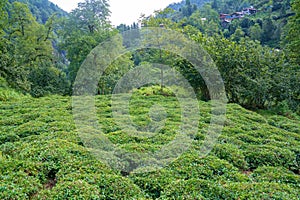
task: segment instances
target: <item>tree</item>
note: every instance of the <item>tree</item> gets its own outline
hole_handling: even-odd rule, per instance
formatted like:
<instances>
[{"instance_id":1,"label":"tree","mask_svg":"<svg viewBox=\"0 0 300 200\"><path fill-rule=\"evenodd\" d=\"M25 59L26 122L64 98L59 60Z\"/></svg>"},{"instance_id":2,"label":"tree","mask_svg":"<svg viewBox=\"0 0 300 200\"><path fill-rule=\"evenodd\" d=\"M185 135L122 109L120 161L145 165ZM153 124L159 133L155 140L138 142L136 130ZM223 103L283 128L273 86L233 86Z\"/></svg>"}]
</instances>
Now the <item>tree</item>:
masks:
<instances>
[{"instance_id":1,"label":"tree","mask_svg":"<svg viewBox=\"0 0 300 200\"><path fill-rule=\"evenodd\" d=\"M290 92L292 96L290 99L290 103L291 101L294 108L294 109L298 109L298 114L300 111L300 56L299 58L300 52L300 29L299 25L300 17L300 0L294 0L292 3L292 7L295 14L289 21L287 27L287 34L285 38L283 38L284 42L286 43L287 51L290 62L290 68L289 74L291 74L290 83L291 83L291 87Z\"/></svg>"},{"instance_id":2,"label":"tree","mask_svg":"<svg viewBox=\"0 0 300 200\"><path fill-rule=\"evenodd\" d=\"M264 44L268 44L268 43L272 38L273 35L276 28L276 27L273 22L270 18L267 18L263 20L262 29L263 33L262 34L262 43Z\"/></svg>"},{"instance_id":3,"label":"tree","mask_svg":"<svg viewBox=\"0 0 300 200\"><path fill-rule=\"evenodd\" d=\"M34 96L41 96L47 93L53 93L66 94L60 88L69 86L67 85L65 75L58 69L55 66L54 60L55 60L54 50L52 46L52 38L53 26L52 19L49 19L45 26L37 22L30 12L26 4L15 2L12 4L7 4L10 13L7 24L5 26L5 32L2 38L5 42L4 48L2 48L1 60L2 60L0 72L1 72L1 76L4 76L10 86L24 92L32 94ZM54 79L63 84L61 85L54 83ZM39 87L40 88L38 93L34 91ZM51 79L46 77L51 76ZM42 71L44 73L38 73ZM44 87L46 85L49 87Z\"/></svg>"},{"instance_id":4,"label":"tree","mask_svg":"<svg viewBox=\"0 0 300 200\"><path fill-rule=\"evenodd\" d=\"M84 0L86 1L82 3L78 3L78 8L72 11L72 15L77 19L77 25L81 28L86 29L88 30L84 30L90 32L88 33L93 33L107 27L108 23L108 18L110 14L108 1L106 0Z\"/></svg>"},{"instance_id":5,"label":"tree","mask_svg":"<svg viewBox=\"0 0 300 200\"><path fill-rule=\"evenodd\" d=\"M110 14L108 0L85 0L85 2L79 3L77 8L72 11L67 18L60 20L59 25L59 35L61 39L61 43L59 45L61 49L67 51L67 58L70 63L68 68L69 74L68 74L71 81L73 83L77 74L77 72L82 63L85 59L89 52L99 44L110 36L116 33L116 31L112 30L111 26L108 20Z\"/></svg>"},{"instance_id":6,"label":"tree","mask_svg":"<svg viewBox=\"0 0 300 200\"><path fill-rule=\"evenodd\" d=\"M300 52L300 28L299 24L300 18L300 0L294 0L292 3L292 7L295 14L293 17L291 17L288 23L287 28L288 32L286 38L283 38L289 51L289 56L292 62L299 66L300 64L300 56L299 58Z\"/></svg>"},{"instance_id":7,"label":"tree","mask_svg":"<svg viewBox=\"0 0 300 200\"><path fill-rule=\"evenodd\" d=\"M7 22L7 18L8 14L5 9L4 7L5 7L7 1L1 1L0 4L0 77L6 76L5 75L5 71L4 66L6 66L8 61L7 52L7 40L2 36L5 34L4 30L3 30Z\"/></svg>"},{"instance_id":8,"label":"tree","mask_svg":"<svg viewBox=\"0 0 300 200\"><path fill-rule=\"evenodd\" d=\"M212 7L214 10L218 10L218 4L217 0L213 0Z\"/></svg>"},{"instance_id":9,"label":"tree","mask_svg":"<svg viewBox=\"0 0 300 200\"><path fill-rule=\"evenodd\" d=\"M11 8L9 20L9 24L6 28L7 36L8 40L7 47L7 52L9 55L9 61L5 67L4 67L6 75L7 80L9 84L16 88L26 92L30 92L30 83L28 80L28 75L31 69L38 66L38 62L43 62L44 59L51 59L52 47L50 41L44 41L43 34L43 26L37 23L26 5L22 3L18 2L14 2Z\"/></svg>"},{"instance_id":10,"label":"tree","mask_svg":"<svg viewBox=\"0 0 300 200\"><path fill-rule=\"evenodd\" d=\"M242 27L238 27L233 35L231 35L231 39L234 41L239 42L241 39L242 38L246 35L245 34L241 28Z\"/></svg>"},{"instance_id":11,"label":"tree","mask_svg":"<svg viewBox=\"0 0 300 200\"><path fill-rule=\"evenodd\" d=\"M193 4L195 5L192 5L190 0L186 0L185 2L185 6L181 8L181 10L183 17L188 17L192 15L192 13L196 11L197 9L197 5Z\"/></svg>"},{"instance_id":12,"label":"tree","mask_svg":"<svg viewBox=\"0 0 300 200\"><path fill-rule=\"evenodd\" d=\"M255 23L255 25L250 27L250 38L253 40L261 41L262 30L259 24L257 23Z\"/></svg>"}]
</instances>

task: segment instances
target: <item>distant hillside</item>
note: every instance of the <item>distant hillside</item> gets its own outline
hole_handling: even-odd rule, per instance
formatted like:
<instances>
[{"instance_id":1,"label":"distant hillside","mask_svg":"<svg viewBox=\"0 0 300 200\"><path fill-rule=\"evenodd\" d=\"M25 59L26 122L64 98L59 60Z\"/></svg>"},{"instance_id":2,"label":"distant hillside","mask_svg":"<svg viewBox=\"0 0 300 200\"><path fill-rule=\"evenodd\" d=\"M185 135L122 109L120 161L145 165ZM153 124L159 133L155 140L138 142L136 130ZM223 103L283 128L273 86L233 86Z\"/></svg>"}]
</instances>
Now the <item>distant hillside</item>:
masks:
<instances>
[{"instance_id":1,"label":"distant hillside","mask_svg":"<svg viewBox=\"0 0 300 200\"><path fill-rule=\"evenodd\" d=\"M67 14L67 12L63 10L53 3L47 0L9 0L10 3L17 1L20 2L27 4L33 15L36 16L38 22L42 23L44 24L52 14L57 13L59 17L60 16L66 16Z\"/></svg>"},{"instance_id":2,"label":"distant hillside","mask_svg":"<svg viewBox=\"0 0 300 200\"><path fill-rule=\"evenodd\" d=\"M171 8L177 11L181 10L179 9L185 6L186 4L186 0L182 0L182 1L178 3L174 3L169 5L168 8ZM193 4L197 5L198 8L203 6L206 3L211 2L211 0L190 0L191 4Z\"/></svg>"}]
</instances>

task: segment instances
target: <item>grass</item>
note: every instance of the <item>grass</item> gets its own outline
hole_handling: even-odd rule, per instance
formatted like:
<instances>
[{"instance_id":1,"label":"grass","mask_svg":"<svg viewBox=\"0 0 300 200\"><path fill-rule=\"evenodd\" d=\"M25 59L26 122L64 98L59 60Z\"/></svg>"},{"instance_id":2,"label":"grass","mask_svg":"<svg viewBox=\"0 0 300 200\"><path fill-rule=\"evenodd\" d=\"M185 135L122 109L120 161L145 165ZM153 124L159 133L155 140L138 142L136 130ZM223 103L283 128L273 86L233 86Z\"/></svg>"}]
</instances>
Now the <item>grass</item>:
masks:
<instances>
[{"instance_id":1,"label":"grass","mask_svg":"<svg viewBox=\"0 0 300 200\"><path fill-rule=\"evenodd\" d=\"M198 157L200 146L205 138L205 130L209 125L211 116L210 111L211 106L209 102L199 102L200 111L199 122L199 132L190 135L193 141L189 150L185 152L177 159L160 170L143 173L126 173L110 168L91 154L80 138L73 120L71 101L71 97L51 96L37 99L21 95L16 98L10 98L0 102L0 199L284 199L291 200L300 198L300 173L299 169L300 161L300 135L299 118L289 118L263 112L258 113L247 110L236 104L228 104L225 125L216 145L209 155L203 158ZM96 107L97 119L104 133L111 142L120 148L132 152L155 152L174 139L181 124L181 115L180 104L172 94L164 95L156 94L149 89L136 90L130 101L130 109L125 118L132 121L137 132L126 132L123 127L116 121L124 119L114 118L112 112L112 104L110 96L96 96ZM134 158L128 158L132 164L139 164L141 160ZM148 135L153 129L156 134ZM157 123L164 121L163 126ZM160 115L156 114L159 109Z\"/></svg>"}]
</instances>

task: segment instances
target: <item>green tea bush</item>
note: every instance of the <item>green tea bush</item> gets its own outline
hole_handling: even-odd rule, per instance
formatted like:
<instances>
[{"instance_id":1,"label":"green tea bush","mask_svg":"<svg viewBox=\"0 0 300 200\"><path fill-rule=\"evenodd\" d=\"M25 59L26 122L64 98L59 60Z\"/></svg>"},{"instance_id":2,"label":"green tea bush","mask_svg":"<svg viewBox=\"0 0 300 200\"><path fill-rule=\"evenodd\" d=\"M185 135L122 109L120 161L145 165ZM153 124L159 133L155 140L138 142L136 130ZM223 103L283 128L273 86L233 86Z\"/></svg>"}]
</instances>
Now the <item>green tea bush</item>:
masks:
<instances>
[{"instance_id":1,"label":"green tea bush","mask_svg":"<svg viewBox=\"0 0 300 200\"><path fill-rule=\"evenodd\" d=\"M228 162L229 161L222 160L214 156L209 156L202 158L200 158L198 154L185 153L166 168L169 170L174 171L175 174L179 174L182 179L186 179L195 178L212 180L213 179L217 180L221 178L221 177L225 177L229 179L235 179L234 174L235 176L235 172L238 172L238 169Z\"/></svg>"},{"instance_id":2,"label":"green tea bush","mask_svg":"<svg viewBox=\"0 0 300 200\"><path fill-rule=\"evenodd\" d=\"M5 143L8 142L15 142L19 140L21 138L17 135L12 133L4 133L6 134L1 134L0 137L0 145Z\"/></svg>"},{"instance_id":3,"label":"green tea bush","mask_svg":"<svg viewBox=\"0 0 300 200\"><path fill-rule=\"evenodd\" d=\"M257 145L262 143L262 140L260 138L254 137L250 135L246 134L238 134L240 135L236 135L234 138L242 141L248 144L257 144Z\"/></svg>"},{"instance_id":4,"label":"green tea bush","mask_svg":"<svg viewBox=\"0 0 300 200\"><path fill-rule=\"evenodd\" d=\"M255 200L259 199L272 200L296 200L300 198L299 194L299 190L297 190L294 188L286 184L271 183L265 182L261 182L263 183L230 183L226 185L224 189L227 191L230 191L230 194L234 194L234 198L228 197L230 198L223 198L226 199L247 200Z\"/></svg>"},{"instance_id":5,"label":"green tea bush","mask_svg":"<svg viewBox=\"0 0 300 200\"><path fill-rule=\"evenodd\" d=\"M38 135L44 132L46 132L48 124L43 122L33 120L35 121L32 121L25 123L21 125L16 128L16 134L21 138L22 138L33 135Z\"/></svg>"},{"instance_id":6,"label":"green tea bush","mask_svg":"<svg viewBox=\"0 0 300 200\"><path fill-rule=\"evenodd\" d=\"M300 142L294 139L294 137L290 137L288 134L285 136L283 136L278 134L276 135L272 135L268 138L263 141L263 144L266 145L270 145L282 148L287 149L291 151L297 155L299 155L300 153ZM300 164L299 162L298 164Z\"/></svg>"},{"instance_id":7,"label":"green tea bush","mask_svg":"<svg viewBox=\"0 0 300 200\"><path fill-rule=\"evenodd\" d=\"M180 180L172 182L164 191L160 199L221 199L225 200L229 199L236 200L254 200L258 199L277 200L296 200L300 197L298 191L286 184L270 183L262 182L264 183L223 183L213 182L208 180L194 179L186 180Z\"/></svg>"},{"instance_id":8,"label":"green tea bush","mask_svg":"<svg viewBox=\"0 0 300 200\"><path fill-rule=\"evenodd\" d=\"M234 166L242 170L247 169L248 167L248 165L246 161L245 160L245 156L243 155L243 151L242 151L232 144L218 144L214 147L213 152L214 154L221 159L227 160L230 163Z\"/></svg>"},{"instance_id":9,"label":"green tea bush","mask_svg":"<svg viewBox=\"0 0 300 200\"><path fill-rule=\"evenodd\" d=\"M146 96L157 95L171 96L175 96L175 95L171 89L169 88L164 87L162 91L161 88L159 85L155 85L155 86L148 87L144 87L134 90L133 89L133 93L137 93L137 94ZM179 88L175 91L177 92L180 91Z\"/></svg>"},{"instance_id":10,"label":"green tea bush","mask_svg":"<svg viewBox=\"0 0 300 200\"><path fill-rule=\"evenodd\" d=\"M195 178L188 180L177 180L170 183L164 190L160 199L191 199L189 200L196 199L237 199L235 195L235 194L230 191L225 189L221 183L216 182L208 180L204 180Z\"/></svg>"},{"instance_id":11,"label":"green tea bush","mask_svg":"<svg viewBox=\"0 0 300 200\"><path fill-rule=\"evenodd\" d=\"M98 189L95 185L88 184L86 181L82 180L77 180L70 182L66 181L60 184L60 183L56 184L51 190L43 190L38 193L33 199L63 199L65 200L70 199L79 200L88 199L92 200L105 199L105 195L102 195Z\"/></svg>"},{"instance_id":12,"label":"green tea bush","mask_svg":"<svg viewBox=\"0 0 300 200\"><path fill-rule=\"evenodd\" d=\"M273 126L292 132L300 134L300 129L299 118L294 119L290 119L286 117L277 115L273 115L268 117L268 123Z\"/></svg>"},{"instance_id":13,"label":"green tea bush","mask_svg":"<svg viewBox=\"0 0 300 200\"><path fill-rule=\"evenodd\" d=\"M160 197L162 192L170 183L174 181L181 176L171 171L165 169L161 169L161 170L145 173L132 174L130 175L130 179L144 191L147 197L155 199Z\"/></svg>"},{"instance_id":14,"label":"green tea bush","mask_svg":"<svg viewBox=\"0 0 300 200\"><path fill-rule=\"evenodd\" d=\"M2 157L0 160L0 199L30 199L34 195L40 190L42 189L42 184L44 171L43 173L42 169L42 165L32 162L27 161L13 160L8 158Z\"/></svg>"},{"instance_id":15,"label":"green tea bush","mask_svg":"<svg viewBox=\"0 0 300 200\"><path fill-rule=\"evenodd\" d=\"M259 182L272 182L281 183L290 184L296 187L296 188L300 188L300 176L292 172L285 168L281 167L269 167L263 166L265 167L260 167L255 170L251 175L254 181Z\"/></svg>"},{"instance_id":16,"label":"green tea bush","mask_svg":"<svg viewBox=\"0 0 300 200\"><path fill-rule=\"evenodd\" d=\"M123 199L138 199L144 196L140 189L129 180L122 177L116 175L102 174L79 174L70 174L65 177L63 181L58 180L58 183L52 189L50 193L46 191L44 195L48 198L53 199L106 199L110 200ZM70 181L65 179L73 179Z\"/></svg>"},{"instance_id":17,"label":"green tea bush","mask_svg":"<svg viewBox=\"0 0 300 200\"><path fill-rule=\"evenodd\" d=\"M245 151L244 156L245 154L245 159L249 165L251 169L255 169L260 166L282 166L287 168L292 167L296 167L297 163L296 162L296 156L294 153L287 149L272 146L266 145L249 145Z\"/></svg>"},{"instance_id":18,"label":"green tea bush","mask_svg":"<svg viewBox=\"0 0 300 200\"><path fill-rule=\"evenodd\" d=\"M206 136L206 129L210 123L212 102L199 102L200 113L199 118L199 131L188 135L193 139L190 149L175 160L160 170L146 173L137 173L149 168L140 168L128 174L120 171L111 169L95 157L90 151L96 152L96 149L87 149L86 144L105 145L99 143L96 136L99 131L92 127L87 126L83 128L86 135L79 133L82 129L76 129L73 119L71 98L56 95L35 99L27 96L0 102L0 199L237 199L299 199L299 190L300 134L299 119L295 117L287 117L263 113L259 114L245 109L232 103L227 106L227 117L222 134L213 150L208 156L200 157L201 146ZM97 119L108 139L121 149L118 155L122 156L127 162L121 163L116 159L111 162L122 167L131 164L137 165L145 162L143 157L123 155L124 151L137 152L155 152L173 140L178 131L181 124L181 107L175 96L154 95L152 90L145 88L143 92L134 90L130 103L129 115L122 116L131 118L140 132L129 132L118 126L111 113L112 107L111 96L95 96ZM149 113L153 105L159 105L166 111L165 125L156 133L147 138L143 136L150 134L148 124L152 119ZM156 160L148 161L155 166ZM180 152L180 145L174 150ZM159 121L163 116L156 116ZM82 140L87 136L89 140ZM173 152L166 152L167 156ZM189 126L183 125L189 130ZM159 87L155 86L158 92Z\"/></svg>"},{"instance_id":19,"label":"green tea bush","mask_svg":"<svg viewBox=\"0 0 300 200\"><path fill-rule=\"evenodd\" d=\"M39 180L35 177L30 176L24 172L10 172L10 173L6 175L2 174L0 176L0 198L4 200L19 199L29 199L37 193L42 187Z\"/></svg>"},{"instance_id":20,"label":"green tea bush","mask_svg":"<svg viewBox=\"0 0 300 200\"><path fill-rule=\"evenodd\" d=\"M232 144L238 147L246 146L246 143L234 137L229 137L225 135L223 135L223 134L219 136L218 139L218 140L220 144L225 144L227 143Z\"/></svg>"},{"instance_id":21,"label":"green tea bush","mask_svg":"<svg viewBox=\"0 0 300 200\"><path fill-rule=\"evenodd\" d=\"M3 101L8 101L17 100L23 97L23 95L11 89L6 89L0 88L0 102Z\"/></svg>"}]
</instances>

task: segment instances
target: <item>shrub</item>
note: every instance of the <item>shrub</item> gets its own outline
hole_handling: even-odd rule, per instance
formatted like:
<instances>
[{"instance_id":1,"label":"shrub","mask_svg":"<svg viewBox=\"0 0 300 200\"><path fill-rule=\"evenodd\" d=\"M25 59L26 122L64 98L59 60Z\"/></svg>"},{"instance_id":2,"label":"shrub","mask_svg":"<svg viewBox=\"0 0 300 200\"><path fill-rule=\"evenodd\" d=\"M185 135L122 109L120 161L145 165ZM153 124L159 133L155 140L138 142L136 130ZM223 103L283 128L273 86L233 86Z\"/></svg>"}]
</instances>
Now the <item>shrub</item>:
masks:
<instances>
[{"instance_id":1,"label":"shrub","mask_svg":"<svg viewBox=\"0 0 300 200\"><path fill-rule=\"evenodd\" d=\"M93 155L89 150L96 152L98 149L88 149L84 146L89 142L110 149L111 147L97 141L98 130L92 127L83 127L89 139L84 141L80 137L73 121L71 101L69 97L63 97L55 95L36 99L28 97L0 102L0 199L147 199L256 199L299 199L299 153L300 130L298 118L291 118L275 115L260 115L233 104L228 104L227 120L224 130L211 154L205 157L198 157L206 134L205 129L209 126L211 115L211 102L199 102L200 112L199 132L187 134L193 139L190 150L184 153L178 158L161 170L145 173L140 173L152 167L142 167L135 170L130 174L111 169ZM175 97L159 95L146 95L140 94L136 90L130 100L130 114L123 117L130 117L136 124L140 125L141 132L127 132L117 125L111 113L111 96L99 96L95 98L97 116L105 134L114 144L124 150L132 152L155 152L163 146L173 140L179 129L181 121L181 111L179 103ZM147 123L152 122L148 112L159 103L166 111L166 123L157 133L148 137ZM117 158L108 161L121 167L149 163L153 166L158 163L155 159L147 161L141 156L125 155L123 151L114 151L119 156L128 161L122 164ZM167 157L182 151L181 145L177 145L174 151L167 152ZM159 115L157 119L161 120L164 116ZM191 127L184 125L187 130ZM268 118L269 124L264 122ZM89 137L92 132L94 137Z\"/></svg>"},{"instance_id":2,"label":"shrub","mask_svg":"<svg viewBox=\"0 0 300 200\"><path fill-rule=\"evenodd\" d=\"M280 115L288 116L293 112L290 109L290 108L289 104L287 100L286 100L279 102L276 106L272 108L272 111Z\"/></svg>"},{"instance_id":3,"label":"shrub","mask_svg":"<svg viewBox=\"0 0 300 200\"><path fill-rule=\"evenodd\" d=\"M77 181L59 183L54 187L50 190L44 190L39 192L33 199L72 199L77 200L88 199L92 200L101 199L106 199L105 195L102 195L96 186L88 184L86 181L82 180L75 180Z\"/></svg>"},{"instance_id":4,"label":"shrub","mask_svg":"<svg viewBox=\"0 0 300 200\"><path fill-rule=\"evenodd\" d=\"M4 158L0 159L0 199L30 199L34 195L41 189L42 189L43 173L41 165L39 165L33 162L23 161L8 159Z\"/></svg>"},{"instance_id":5,"label":"shrub","mask_svg":"<svg viewBox=\"0 0 300 200\"><path fill-rule=\"evenodd\" d=\"M230 193L230 191L224 189L224 187L219 183L212 181L193 178L194 179L186 180L178 180L174 181L168 185L165 189L162 194L161 199L195 199L236 199L234 195Z\"/></svg>"},{"instance_id":6,"label":"shrub","mask_svg":"<svg viewBox=\"0 0 300 200\"><path fill-rule=\"evenodd\" d=\"M157 85L149 87L143 87L139 89L134 90L133 93L135 93L141 95L147 96L154 95L158 95L171 96L175 96L175 95L172 91L171 89L164 87L162 91L161 88L161 87ZM180 91L178 87L176 91L176 92Z\"/></svg>"},{"instance_id":7,"label":"shrub","mask_svg":"<svg viewBox=\"0 0 300 200\"><path fill-rule=\"evenodd\" d=\"M167 169L172 171L176 174L179 174L181 179L186 179L195 178L212 180L213 179L217 180L221 177L225 177L229 179L234 179L233 174L239 170L233 166L228 162L224 160L222 160L214 156L209 156L202 158L200 158L196 152L192 153L194 154L188 153L183 154L180 158L176 160L167 167Z\"/></svg>"},{"instance_id":8,"label":"shrub","mask_svg":"<svg viewBox=\"0 0 300 200\"><path fill-rule=\"evenodd\" d=\"M251 176L255 181L260 182L271 182L282 183L291 184L295 186L295 187L299 187L300 185L300 179L299 175L297 175L285 168L279 167L271 167L263 166L265 167L260 167L255 170L251 175Z\"/></svg>"},{"instance_id":9,"label":"shrub","mask_svg":"<svg viewBox=\"0 0 300 200\"><path fill-rule=\"evenodd\" d=\"M222 184L206 180L196 179L191 179L186 181L184 180L180 180L172 182L164 191L161 199L221 199L228 200L226 199L239 200L254 200L258 199L279 200L295 200L300 198L299 193L293 188L285 184L271 183L226 183Z\"/></svg>"},{"instance_id":10,"label":"shrub","mask_svg":"<svg viewBox=\"0 0 300 200\"><path fill-rule=\"evenodd\" d=\"M66 199L76 197L86 199L130 199L128 198L137 199L143 197L144 195L138 187L132 182L128 179L121 177L117 175L105 173L97 173L97 174L81 172L76 172L67 174L60 178L58 176L58 181L57 185L53 189L53 194L57 197L63 197L64 195L68 195L67 197ZM81 197L83 194L85 198Z\"/></svg>"},{"instance_id":11,"label":"shrub","mask_svg":"<svg viewBox=\"0 0 300 200\"><path fill-rule=\"evenodd\" d=\"M268 145L249 145L245 151L244 156L245 154L245 158L251 169L255 169L260 166L283 166L288 168L291 167L296 167L296 155L292 152L290 150L272 146Z\"/></svg>"},{"instance_id":12,"label":"shrub","mask_svg":"<svg viewBox=\"0 0 300 200\"><path fill-rule=\"evenodd\" d=\"M235 198L233 199L242 200L255 200L259 199L270 200L295 200L300 198L298 191L286 184L271 183L263 182L261 183L230 183L226 185L225 186L225 190L229 190L232 195L233 192ZM224 198L227 199L232 199L230 198Z\"/></svg>"},{"instance_id":13,"label":"shrub","mask_svg":"<svg viewBox=\"0 0 300 200\"><path fill-rule=\"evenodd\" d=\"M130 175L130 180L131 178L136 185L137 185L146 193L147 197L149 197L155 199L160 197L162 192L166 186L168 186L171 182L176 180L176 174L171 171L169 171L165 169L161 169L161 170L145 173L135 174Z\"/></svg>"},{"instance_id":14,"label":"shrub","mask_svg":"<svg viewBox=\"0 0 300 200\"><path fill-rule=\"evenodd\" d=\"M21 199L29 199L39 191L42 187L39 180L35 177L30 176L24 172L9 172L11 173L5 175L3 174L0 175L0 197L2 200Z\"/></svg>"},{"instance_id":15,"label":"shrub","mask_svg":"<svg viewBox=\"0 0 300 200\"><path fill-rule=\"evenodd\" d=\"M248 167L248 165L246 161L245 162L245 157L243 154L243 152L234 145L232 144L218 144L214 147L213 152L214 154L221 159L227 160L230 163L234 166L242 170L247 169Z\"/></svg>"},{"instance_id":16,"label":"shrub","mask_svg":"<svg viewBox=\"0 0 300 200\"><path fill-rule=\"evenodd\" d=\"M1 134L0 137L0 145L5 143L8 142L15 142L19 140L20 139L18 135L10 133L6 134Z\"/></svg>"},{"instance_id":17,"label":"shrub","mask_svg":"<svg viewBox=\"0 0 300 200\"><path fill-rule=\"evenodd\" d=\"M3 101L8 101L17 100L23 97L23 95L11 89L4 89L0 87L0 102Z\"/></svg>"}]
</instances>

